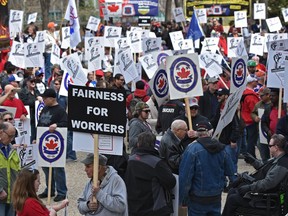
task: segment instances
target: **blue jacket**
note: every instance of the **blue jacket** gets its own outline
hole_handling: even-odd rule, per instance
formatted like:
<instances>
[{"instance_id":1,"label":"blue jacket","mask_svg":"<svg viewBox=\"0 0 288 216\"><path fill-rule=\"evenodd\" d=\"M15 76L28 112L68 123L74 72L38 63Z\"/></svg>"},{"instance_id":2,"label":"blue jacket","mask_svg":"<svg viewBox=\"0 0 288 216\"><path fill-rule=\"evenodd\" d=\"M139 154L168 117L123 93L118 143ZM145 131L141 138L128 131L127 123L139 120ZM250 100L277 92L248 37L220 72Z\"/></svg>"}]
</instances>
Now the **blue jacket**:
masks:
<instances>
[{"instance_id":1,"label":"blue jacket","mask_svg":"<svg viewBox=\"0 0 288 216\"><path fill-rule=\"evenodd\" d=\"M180 203L184 203L192 196L203 197L203 198L207 197L220 196L224 188L225 184L225 176L233 176L233 164L232 160L228 154L225 149L225 145L220 143L216 140L209 137L203 137L198 139L187 147L184 153L180 164L179 173L179 195Z\"/></svg>"}]
</instances>

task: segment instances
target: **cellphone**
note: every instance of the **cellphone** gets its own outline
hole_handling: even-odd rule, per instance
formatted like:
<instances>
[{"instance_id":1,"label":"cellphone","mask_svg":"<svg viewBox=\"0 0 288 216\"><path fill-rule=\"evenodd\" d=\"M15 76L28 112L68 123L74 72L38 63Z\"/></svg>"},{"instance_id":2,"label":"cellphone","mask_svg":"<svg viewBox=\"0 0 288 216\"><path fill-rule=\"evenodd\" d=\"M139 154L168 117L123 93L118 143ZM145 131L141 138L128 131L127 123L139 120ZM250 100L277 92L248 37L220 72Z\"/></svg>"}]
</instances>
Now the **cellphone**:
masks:
<instances>
[{"instance_id":1,"label":"cellphone","mask_svg":"<svg viewBox=\"0 0 288 216\"><path fill-rule=\"evenodd\" d=\"M21 88L15 88L10 92L16 92L17 93L21 92Z\"/></svg>"}]
</instances>

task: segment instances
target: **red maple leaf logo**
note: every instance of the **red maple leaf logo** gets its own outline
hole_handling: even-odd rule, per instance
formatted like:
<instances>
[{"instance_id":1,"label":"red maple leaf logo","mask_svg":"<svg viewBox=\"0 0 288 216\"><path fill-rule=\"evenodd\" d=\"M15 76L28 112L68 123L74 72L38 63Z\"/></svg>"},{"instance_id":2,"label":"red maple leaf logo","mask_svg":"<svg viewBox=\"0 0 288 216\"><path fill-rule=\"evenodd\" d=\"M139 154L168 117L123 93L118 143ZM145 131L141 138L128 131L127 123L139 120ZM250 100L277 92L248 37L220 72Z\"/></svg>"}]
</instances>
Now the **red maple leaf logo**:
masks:
<instances>
[{"instance_id":1,"label":"red maple leaf logo","mask_svg":"<svg viewBox=\"0 0 288 216\"><path fill-rule=\"evenodd\" d=\"M158 85L159 90L160 89L165 85L165 81L163 77L162 76L159 80Z\"/></svg>"},{"instance_id":2,"label":"red maple leaf logo","mask_svg":"<svg viewBox=\"0 0 288 216\"><path fill-rule=\"evenodd\" d=\"M188 78L189 74L190 76L190 71L185 69L183 66L180 72L177 72L177 74L181 79Z\"/></svg>"},{"instance_id":3,"label":"red maple leaf logo","mask_svg":"<svg viewBox=\"0 0 288 216\"><path fill-rule=\"evenodd\" d=\"M115 4L111 4L113 5L108 6L109 11L112 12L117 12L119 8L119 6Z\"/></svg>"},{"instance_id":4,"label":"red maple leaf logo","mask_svg":"<svg viewBox=\"0 0 288 216\"><path fill-rule=\"evenodd\" d=\"M237 76L242 76L243 72L242 68L239 68L236 72Z\"/></svg>"},{"instance_id":5,"label":"red maple leaf logo","mask_svg":"<svg viewBox=\"0 0 288 216\"><path fill-rule=\"evenodd\" d=\"M53 150L59 145L53 141L55 140L50 140L47 144L46 142L46 147L49 149Z\"/></svg>"}]
</instances>

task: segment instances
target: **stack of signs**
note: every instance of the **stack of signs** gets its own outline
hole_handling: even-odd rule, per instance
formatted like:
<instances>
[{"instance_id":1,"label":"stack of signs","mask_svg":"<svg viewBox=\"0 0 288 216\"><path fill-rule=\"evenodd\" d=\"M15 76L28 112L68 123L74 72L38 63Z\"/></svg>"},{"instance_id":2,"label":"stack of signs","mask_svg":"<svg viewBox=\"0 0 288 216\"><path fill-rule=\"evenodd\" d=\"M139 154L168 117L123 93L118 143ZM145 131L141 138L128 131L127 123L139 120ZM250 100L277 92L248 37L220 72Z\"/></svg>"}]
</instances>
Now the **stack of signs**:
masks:
<instances>
[{"instance_id":1,"label":"stack of signs","mask_svg":"<svg viewBox=\"0 0 288 216\"><path fill-rule=\"evenodd\" d=\"M230 93L234 93L235 92L245 84L247 73L247 66L246 61L247 63L247 57L233 57L232 59L231 76L230 89Z\"/></svg>"},{"instance_id":2,"label":"stack of signs","mask_svg":"<svg viewBox=\"0 0 288 216\"><path fill-rule=\"evenodd\" d=\"M67 134L67 128L58 128L53 132L49 132L49 128L43 127L37 127L37 140L39 140L38 153L39 151L38 160L38 165L42 167L65 167L66 161L66 152L67 138L66 140Z\"/></svg>"},{"instance_id":3,"label":"stack of signs","mask_svg":"<svg viewBox=\"0 0 288 216\"><path fill-rule=\"evenodd\" d=\"M16 36L17 34L22 32L23 16L24 11L14 10L10 10L9 21L9 28L10 38L12 38Z\"/></svg>"},{"instance_id":4,"label":"stack of signs","mask_svg":"<svg viewBox=\"0 0 288 216\"><path fill-rule=\"evenodd\" d=\"M223 58L222 55L217 54L213 53L204 53L199 55L199 60L200 68L203 68L207 72L210 77L218 77L222 72L222 68L221 63Z\"/></svg>"},{"instance_id":5,"label":"stack of signs","mask_svg":"<svg viewBox=\"0 0 288 216\"><path fill-rule=\"evenodd\" d=\"M263 56L264 42L265 38L262 36L258 34L252 34L251 36L250 49L249 53L254 53L252 54Z\"/></svg>"},{"instance_id":6,"label":"stack of signs","mask_svg":"<svg viewBox=\"0 0 288 216\"><path fill-rule=\"evenodd\" d=\"M149 84L151 86L151 90L157 102L158 106L160 106L165 102L169 100L169 92L168 79L167 74L165 69L165 65L162 63L150 81Z\"/></svg>"},{"instance_id":7,"label":"stack of signs","mask_svg":"<svg viewBox=\"0 0 288 216\"><path fill-rule=\"evenodd\" d=\"M265 3L254 3L254 19L260 19L258 20L266 19L266 8Z\"/></svg>"},{"instance_id":8,"label":"stack of signs","mask_svg":"<svg viewBox=\"0 0 288 216\"><path fill-rule=\"evenodd\" d=\"M170 56L166 58L166 70L168 77L169 82L169 87L170 99L189 98L189 97L202 96L203 92L201 79L199 65L198 54L188 54L186 55L174 56Z\"/></svg>"},{"instance_id":9,"label":"stack of signs","mask_svg":"<svg viewBox=\"0 0 288 216\"><path fill-rule=\"evenodd\" d=\"M202 8L204 9L194 9L194 10L196 13L199 23L202 24L203 22L203 24L207 23L207 12L206 8Z\"/></svg>"},{"instance_id":10,"label":"stack of signs","mask_svg":"<svg viewBox=\"0 0 288 216\"><path fill-rule=\"evenodd\" d=\"M235 11L234 14L235 27L238 28L248 27L247 26L247 12L245 11Z\"/></svg>"},{"instance_id":11,"label":"stack of signs","mask_svg":"<svg viewBox=\"0 0 288 216\"><path fill-rule=\"evenodd\" d=\"M173 12L174 18L177 23L185 22L185 18L184 14L183 9L182 7L178 7L174 9Z\"/></svg>"}]
</instances>

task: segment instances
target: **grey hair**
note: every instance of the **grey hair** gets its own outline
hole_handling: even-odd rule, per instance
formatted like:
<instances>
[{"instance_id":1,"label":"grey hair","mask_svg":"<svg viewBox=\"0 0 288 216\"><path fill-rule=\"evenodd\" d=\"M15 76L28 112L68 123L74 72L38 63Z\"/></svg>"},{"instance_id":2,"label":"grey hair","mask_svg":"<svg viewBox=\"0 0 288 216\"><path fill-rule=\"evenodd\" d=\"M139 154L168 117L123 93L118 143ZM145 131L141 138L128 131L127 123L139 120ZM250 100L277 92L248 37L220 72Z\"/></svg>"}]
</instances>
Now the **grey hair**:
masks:
<instances>
[{"instance_id":1,"label":"grey hair","mask_svg":"<svg viewBox=\"0 0 288 216\"><path fill-rule=\"evenodd\" d=\"M184 120L176 119L178 120L174 120L171 125L171 130L174 132L179 129L182 125L186 125L186 122Z\"/></svg>"},{"instance_id":2,"label":"grey hair","mask_svg":"<svg viewBox=\"0 0 288 216\"><path fill-rule=\"evenodd\" d=\"M13 113L9 111L5 111L0 114L0 117L3 121L3 119L5 115L9 115L13 118L14 118Z\"/></svg>"}]
</instances>

